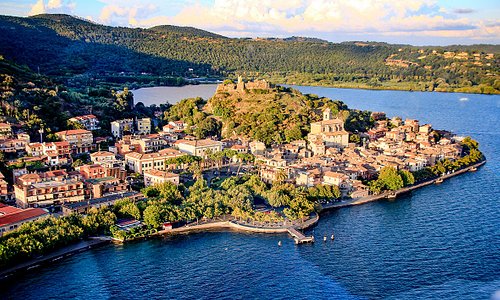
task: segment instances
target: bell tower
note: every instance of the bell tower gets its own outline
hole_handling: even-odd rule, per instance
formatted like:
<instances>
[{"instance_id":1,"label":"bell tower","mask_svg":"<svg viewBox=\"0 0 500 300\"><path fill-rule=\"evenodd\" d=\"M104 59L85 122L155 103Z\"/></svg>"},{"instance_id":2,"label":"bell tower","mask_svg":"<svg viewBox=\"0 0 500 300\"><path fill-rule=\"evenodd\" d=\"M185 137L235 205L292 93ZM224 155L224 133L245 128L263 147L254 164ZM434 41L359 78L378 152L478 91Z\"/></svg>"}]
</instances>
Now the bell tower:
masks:
<instances>
[{"instance_id":1,"label":"bell tower","mask_svg":"<svg viewBox=\"0 0 500 300\"><path fill-rule=\"evenodd\" d=\"M331 109L327 107L327 108L323 110L323 119L324 121L331 120L333 119L332 114Z\"/></svg>"}]
</instances>

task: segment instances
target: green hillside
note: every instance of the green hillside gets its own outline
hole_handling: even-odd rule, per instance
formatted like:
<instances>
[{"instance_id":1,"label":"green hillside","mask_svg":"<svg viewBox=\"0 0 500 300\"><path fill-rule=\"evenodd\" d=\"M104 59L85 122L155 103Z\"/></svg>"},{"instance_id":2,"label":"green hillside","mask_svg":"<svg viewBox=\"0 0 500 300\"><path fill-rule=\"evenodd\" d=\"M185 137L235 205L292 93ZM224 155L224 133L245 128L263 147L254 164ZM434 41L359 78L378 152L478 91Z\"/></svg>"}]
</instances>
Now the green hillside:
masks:
<instances>
[{"instance_id":1,"label":"green hillside","mask_svg":"<svg viewBox=\"0 0 500 300\"><path fill-rule=\"evenodd\" d=\"M455 91L483 93L500 93L499 45L488 45L437 47L422 48L410 46L368 42L329 43L321 40L304 38L274 39L232 39L191 27L159 26L147 29L104 26L66 15L39 15L27 18L0 16L0 54L19 63L48 75L71 78L76 75L91 78L120 75L137 76L211 76L230 77L243 73L249 78L266 78L275 83L284 83L384 89ZM447 50L458 54L466 50L467 57L446 54Z\"/></svg>"}]
</instances>

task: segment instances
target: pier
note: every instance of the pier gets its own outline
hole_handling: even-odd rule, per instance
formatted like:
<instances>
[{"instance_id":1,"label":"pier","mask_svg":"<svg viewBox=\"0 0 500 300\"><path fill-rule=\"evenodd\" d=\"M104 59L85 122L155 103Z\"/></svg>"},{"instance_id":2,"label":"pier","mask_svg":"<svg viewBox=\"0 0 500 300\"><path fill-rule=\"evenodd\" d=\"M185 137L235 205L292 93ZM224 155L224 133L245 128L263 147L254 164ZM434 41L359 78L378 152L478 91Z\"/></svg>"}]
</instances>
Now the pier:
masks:
<instances>
[{"instance_id":1,"label":"pier","mask_svg":"<svg viewBox=\"0 0 500 300\"><path fill-rule=\"evenodd\" d=\"M296 244L309 243L313 243L314 241L314 236L306 236L302 233L296 229L292 227L289 227L287 230L290 235L294 238Z\"/></svg>"}]
</instances>

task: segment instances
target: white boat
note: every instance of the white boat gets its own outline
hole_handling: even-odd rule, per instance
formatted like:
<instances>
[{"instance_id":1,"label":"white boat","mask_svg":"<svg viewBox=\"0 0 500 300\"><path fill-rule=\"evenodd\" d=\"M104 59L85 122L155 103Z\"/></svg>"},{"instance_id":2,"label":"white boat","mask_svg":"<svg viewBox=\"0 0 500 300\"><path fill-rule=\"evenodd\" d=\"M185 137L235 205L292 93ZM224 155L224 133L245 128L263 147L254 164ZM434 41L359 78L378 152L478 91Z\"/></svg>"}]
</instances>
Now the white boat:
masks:
<instances>
[{"instance_id":1,"label":"white boat","mask_svg":"<svg viewBox=\"0 0 500 300\"><path fill-rule=\"evenodd\" d=\"M463 97L458 100L464 102L469 100L469 98L465 97Z\"/></svg>"}]
</instances>

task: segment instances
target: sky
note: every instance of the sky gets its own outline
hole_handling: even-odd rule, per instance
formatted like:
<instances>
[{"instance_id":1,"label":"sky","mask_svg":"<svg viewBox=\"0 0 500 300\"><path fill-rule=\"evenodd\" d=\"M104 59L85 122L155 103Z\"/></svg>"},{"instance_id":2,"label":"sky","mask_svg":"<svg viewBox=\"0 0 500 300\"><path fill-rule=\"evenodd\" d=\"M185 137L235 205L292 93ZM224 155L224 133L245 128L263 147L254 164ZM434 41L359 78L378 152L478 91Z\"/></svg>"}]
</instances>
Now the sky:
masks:
<instances>
[{"instance_id":1,"label":"sky","mask_svg":"<svg viewBox=\"0 0 500 300\"><path fill-rule=\"evenodd\" d=\"M0 15L29 16L44 13L64 13L85 18L101 24L116 26L139 27L149 27L165 24L196 27L231 37L279 37L300 36L315 37L334 42L351 41L375 41L419 45L475 44L479 43L500 44L500 0L317 0L144 0L140 1L126 0L0 0Z\"/></svg>"}]
</instances>

